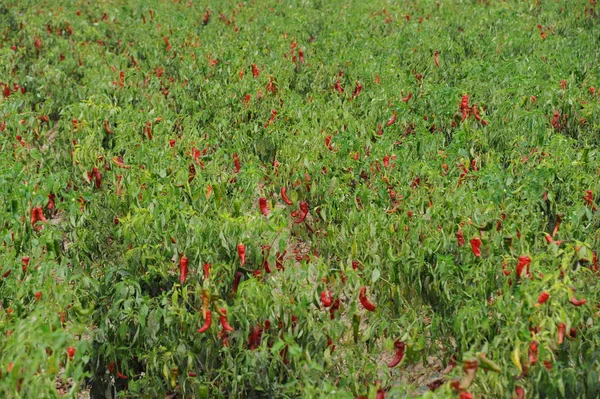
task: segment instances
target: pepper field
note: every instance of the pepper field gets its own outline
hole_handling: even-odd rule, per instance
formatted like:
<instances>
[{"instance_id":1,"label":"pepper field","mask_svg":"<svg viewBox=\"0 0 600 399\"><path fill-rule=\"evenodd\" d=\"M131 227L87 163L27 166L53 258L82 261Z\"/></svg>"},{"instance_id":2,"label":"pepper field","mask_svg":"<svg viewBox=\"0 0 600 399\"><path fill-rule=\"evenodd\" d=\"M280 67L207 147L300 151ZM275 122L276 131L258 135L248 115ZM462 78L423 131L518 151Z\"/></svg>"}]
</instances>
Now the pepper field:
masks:
<instances>
[{"instance_id":1,"label":"pepper field","mask_svg":"<svg viewBox=\"0 0 600 399\"><path fill-rule=\"evenodd\" d=\"M44 1L6 0L0 4L0 398L387 398L595 398L600 396L600 100L600 10L593 0L487 0L423 1L295 0L208 1L164 0Z\"/></svg>"}]
</instances>

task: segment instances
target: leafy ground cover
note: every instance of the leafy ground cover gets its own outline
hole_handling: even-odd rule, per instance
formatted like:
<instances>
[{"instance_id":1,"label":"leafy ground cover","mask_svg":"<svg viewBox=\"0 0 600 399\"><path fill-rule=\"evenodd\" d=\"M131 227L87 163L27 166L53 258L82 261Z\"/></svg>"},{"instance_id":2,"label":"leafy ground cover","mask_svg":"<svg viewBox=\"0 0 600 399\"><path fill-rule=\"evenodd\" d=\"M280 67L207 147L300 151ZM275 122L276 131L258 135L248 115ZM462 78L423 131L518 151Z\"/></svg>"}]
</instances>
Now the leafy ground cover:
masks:
<instances>
[{"instance_id":1,"label":"leafy ground cover","mask_svg":"<svg viewBox=\"0 0 600 399\"><path fill-rule=\"evenodd\" d=\"M256 397L497 397L597 397L600 393L599 274L600 190L599 13L594 1L271 1L230 2L182 1L66 1L38 2L9 0L0 4L0 387L2 398L73 397L88 389L93 397L153 398Z\"/></svg>"}]
</instances>

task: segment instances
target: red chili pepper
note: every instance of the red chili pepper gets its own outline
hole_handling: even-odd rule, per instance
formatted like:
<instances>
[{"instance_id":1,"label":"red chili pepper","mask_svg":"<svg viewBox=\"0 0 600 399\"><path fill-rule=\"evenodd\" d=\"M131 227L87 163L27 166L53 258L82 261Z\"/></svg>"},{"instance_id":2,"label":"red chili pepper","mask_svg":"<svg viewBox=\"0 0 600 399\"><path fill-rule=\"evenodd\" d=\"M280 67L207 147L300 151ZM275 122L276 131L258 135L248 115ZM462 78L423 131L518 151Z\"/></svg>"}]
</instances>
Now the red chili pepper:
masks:
<instances>
[{"instance_id":1,"label":"red chili pepper","mask_svg":"<svg viewBox=\"0 0 600 399\"><path fill-rule=\"evenodd\" d=\"M121 192L121 187L122 175L117 175L117 190L116 195L119 196Z\"/></svg>"},{"instance_id":2,"label":"red chili pepper","mask_svg":"<svg viewBox=\"0 0 600 399\"><path fill-rule=\"evenodd\" d=\"M481 250L480 248L482 244L482 242L480 238L477 237L472 239L471 238L470 242L473 254L477 257L480 257L481 255Z\"/></svg>"},{"instance_id":3,"label":"red chili pepper","mask_svg":"<svg viewBox=\"0 0 600 399\"><path fill-rule=\"evenodd\" d=\"M573 295L570 299L571 304L572 304L577 307L584 305L586 302L587 304L587 299L583 299L579 300L574 296Z\"/></svg>"},{"instance_id":4,"label":"red chili pepper","mask_svg":"<svg viewBox=\"0 0 600 399\"><path fill-rule=\"evenodd\" d=\"M325 137L325 144L327 148L331 151L334 151L334 149L331 142L332 138L332 135L329 135Z\"/></svg>"},{"instance_id":5,"label":"red chili pepper","mask_svg":"<svg viewBox=\"0 0 600 399\"><path fill-rule=\"evenodd\" d=\"M204 263L203 266L204 275L204 279L208 279L210 274L210 267L211 267L210 263Z\"/></svg>"},{"instance_id":6,"label":"red chili pepper","mask_svg":"<svg viewBox=\"0 0 600 399\"><path fill-rule=\"evenodd\" d=\"M36 300L41 300L42 294L42 292L36 292L35 294Z\"/></svg>"},{"instance_id":7,"label":"red chili pepper","mask_svg":"<svg viewBox=\"0 0 600 399\"><path fill-rule=\"evenodd\" d=\"M207 331L210 327L211 325L212 315L210 310L206 310L205 319L203 326L201 328L196 331L199 333L203 333Z\"/></svg>"},{"instance_id":8,"label":"red chili pepper","mask_svg":"<svg viewBox=\"0 0 600 399\"><path fill-rule=\"evenodd\" d=\"M234 173L237 174L240 170L241 166L240 165L238 154L236 153L237 154L233 154L233 157L235 169Z\"/></svg>"},{"instance_id":9,"label":"red chili pepper","mask_svg":"<svg viewBox=\"0 0 600 399\"><path fill-rule=\"evenodd\" d=\"M525 273L527 277L531 277L530 269L531 259L529 256L520 256L518 260L518 262L516 270L517 276L518 278L522 277L523 271L526 270L526 273Z\"/></svg>"},{"instance_id":10,"label":"red chili pepper","mask_svg":"<svg viewBox=\"0 0 600 399\"><path fill-rule=\"evenodd\" d=\"M240 282L242 275L242 273L238 271L236 271L234 275L234 279L232 287L232 292L235 293L237 292L238 286Z\"/></svg>"},{"instance_id":11,"label":"red chili pepper","mask_svg":"<svg viewBox=\"0 0 600 399\"><path fill-rule=\"evenodd\" d=\"M434 61L437 67L439 68L440 66L439 57L438 59L439 55L439 51L437 49L434 53Z\"/></svg>"},{"instance_id":12,"label":"red chili pepper","mask_svg":"<svg viewBox=\"0 0 600 399\"><path fill-rule=\"evenodd\" d=\"M152 140L153 137L152 132L152 124L151 122L147 122L146 126L144 128L144 132L147 136L149 140Z\"/></svg>"},{"instance_id":13,"label":"red chili pepper","mask_svg":"<svg viewBox=\"0 0 600 399\"><path fill-rule=\"evenodd\" d=\"M327 308L331 306L332 304L331 292L328 290L326 290L321 292L320 297L321 302L324 308Z\"/></svg>"},{"instance_id":14,"label":"red chili pepper","mask_svg":"<svg viewBox=\"0 0 600 399\"><path fill-rule=\"evenodd\" d=\"M403 359L406 346L406 342L397 340L394 345L395 345L396 351L395 355L389 363L388 361L388 368L392 368L398 365L402 360Z\"/></svg>"},{"instance_id":15,"label":"red chili pepper","mask_svg":"<svg viewBox=\"0 0 600 399\"><path fill-rule=\"evenodd\" d=\"M550 298L550 294L548 292L544 291L539 295L537 302L538 303L534 306L539 306L543 304Z\"/></svg>"},{"instance_id":16,"label":"red chili pepper","mask_svg":"<svg viewBox=\"0 0 600 399\"><path fill-rule=\"evenodd\" d=\"M352 99L356 98L360 93L362 90L363 87L357 80L356 85L356 86L352 94Z\"/></svg>"},{"instance_id":17,"label":"red chili pepper","mask_svg":"<svg viewBox=\"0 0 600 399\"><path fill-rule=\"evenodd\" d=\"M186 280L188 272L188 258L184 256L183 255L180 259L180 283L183 284Z\"/></svg>"},{"instance_id":18,"label":"red chili pepper","mask_svg":"<svg viewBox=\"0 0 600 399\"><path fill-rule=\"evenodd\" d=\"M261 212L264 216L268 216L269 212L269 211L267 203L267 199L263 197L262 197L260 198L259 199L259 205Z\"/></svg>"},{"instance_id":19,"label":"red chili pepper","mask_svg":"<svg viewBox=\"0 0 600 399\"><path fill-rule=\"evenodd\" d=\"M281 195L284 202L288 205L293 205L293 203L287 196L286 191L287 191L286 187L282 187L281 190Z\"/></svg>"},{"instance_id":20,"label":"red chili pepper","mask_svg":"<svg viewBox=\"0 0 600 399\"><path fill-rule=\"evenodd\" d=\"M343 86L342 88L339 78L338 80L337 78L335 85L334 84L334 89L340 94L344 92Z\"/></svg>"},{"instance_id":21,"label":"red chili pepper","mask_svg":"<svg viewBox=\"0 0 600 399\"><path fill-rule=\"evenodd\" d=\"M74 358L76 351L77 350L73 347L68 347L67 350L68 357L71 361Z\"/></svg>"},{"instance_id":22,"label":"red chili pepper","mask_svg":"<svg viewBox=\"0 0 600 399\"><path fill-rule=\"evenodd\" d=\"M207 25L210 19L210 12L208 9L204 15L203 20L202 22L203 26Z\"/></svg>"},{"instance_id":23,"label":"red chili pepper","mask_svg":"<svg viewBox=\"0 0 600 399\"><path fill-rule=\"evenodd\" d=\"M272 93L274 93L276 89L275 86L274 82L272 77L270 77L266 87L266 90Z\"/></svg>"},{"instance_id":24,"label":"red chili pepper","mask_svg":"<svg viewBox=\"0 0 600 399\"><path fill-rule=\"evenodd\" d=\"M566 329L566 325L563 323L559 323L558 326L558 345L562 344L564 340L564 336Z\"/></svg>"},{"instance_id":25,"label":"red chili pepper","mask_svg":"<svg viewBox=\"0 0 600 399\"><path fill-rule=\"evenodd\" d=\"M386 122L386 126L390 126L395 123L397 117L398 116L394 113L390 119Z\"/></svg>"},{"instance_id":26,"label":"red chili pepper","mask_svg":"<svg viewBox=\"0 0 600 399\"><path fill-rule=\"evenodd\" d=\"M577 336L577 330L574 328L570 328L568 336L573 339L575 339Z\"/></svg>"},{"instance_id":27,"label":"red chili pepper","mask_svg":"<svg viewBox=\"0 0 600 399\"><path fill-rule=\"evenodd\" d=\"M594 201L593 194L591 190L586 190L586 193L583 198L584 198L588 205L591 206L593 211L596 211L597 209L594 203Z\"/></svg>"},{"instance_id":28,"label":"red chili pepper","mask_svg":"<svg viewBox=\"0 0 600 399\"><path fill-rule=\"evenodd\" d=\"M37 208L33 207L32 207L30 211L30 224L33 226L38 220L38 215Z\"/></svg>"},{"instance_id":29,"label":"red chili pepper","mask_svg":"<svg viewBox=\"0 0 600 399\"><path fill-rule=\"evenodd\" d=\"M255 64L252 64L251 67L252 67L252 71L253 75L255 78L259 76L260 72L258 68Z\"/></svg>"},{"instance_id":30,"label":"red chili pepper","mask_svg":"<svg viewBox=\"0 0 600 399\"><path fill-rule=\"evenodd\" d=\"M411 92L409 92L407 96L401 99L402 102L408 103L408 102L412 97L413 93Z\"/></svg>"},{"instance_id":31,"label":"red chili pepper","mask_svg":"<svg viewBox=\"0 0 600 399\"><path fill-rule=\"evenodd\" d=\"M113 157L112 160L115 165L120 168L125 169L129 169L132 167L129 165L124 164L122 156L118 156L120 157Z\"/></svg>"},{"instance_id":32,"label":"red chili pepper","mask_svg":"<svg viewBox=\"0 0 600 399\"><path fill-rule=\"evenodd\" d=\"M114 134L114 132L110 130L109 122L110 121L106 120L104 122L104 128L106 132L106 133L110 134Z\"/></svg>"},{"instance_id":33,"label":"red chili pepper","mask_svg":"<svg viewBox=\"0 0 600 399\"><path fill-rule=\"evenodd\" d=\"M21 260L22 262L22 271L25 272L27 271L28 266L30 262L30 258L26 256L24 258L23 256Z\"/></svg>"},{"instance_id":34,"label":"red chili pepper","mask_svg":"<svg viewBox=\"0 0 600 399\"><path fill-rule=\"evenodd\" d=\"M333 303L329 309L330 315L330 319L333 320L335 319L335 313L340 307L340 302L339 298L336 298L333 302Z\"/></svg>"},{"instance_id":35,"label":"red chili pepper","mask_svg":"<svg viewBox=\"0 0 600 399\"><path fill-rule=\"evenodd\" d=\"M337 346L333 345L333 339L332 341L331 337L327 336L327 348L331 348L330 351L330 353L333 353L335 349L335 347Z\"/></svg>"},{"instance_id":36,"label":"red chili pepper","mask_svg":"<svg viewBox=\"0 0 600 399\"><path fill-rule=\"evenodd\" d=\"M373 303L370 302L366 295L366 286L365 288L364 286L360 288L359 296L359 300L362 306L367 310L372 312L375 311L376 307Z\"/></svg>"},{"instance_id":37,"label":"red chili pepper","mask_svg":"<svg viewBox=\"0 0 600 399\"><path fill-rule=\"evenodd\" d=\"M260 346L263 332L263 329L259 326L255 326L257 327L251 327L249 337L248 335L249 347L252 351L253 350Z\"/></svg>"},{"instance_id":38,"label":"red chili pepper","mask_svg":"<svg viewBox=\"0 0 600 399\"><path fill-rule=\"evenodd\" d=\"M538 342L534 341L530 343L529 354L529 361L531 365L535 365L537 363L538 359Z\"/></svg>"},{"instance_id":39,"label":"red chili pepper","mask_svg":"<svg viewBox=\"0 0 600 399\"><path fill-rule=\"evenodd\" d=\"M471 109L473 115L477 121L481 122L484 126L488 124L488 122L481 118L481 117L479 114L479 109L477 105L473 105Z\"/></svg>"},{"instance_id":40,"label":"red chili pepper","mask_svg":"<svg viewBox=\"0 0 600 399\"><path fill-rule=\"evenodd\" d=\"M462 391L460 394L459 399L473 399L473 395L467 391Z\"/></svg>"},{"instance_id":41,"label":"red chili pepper","mask_svg":"<svg viewBox=\"0 0 600 399\"><path fill-rule=\"evenodd\" d=\"M466 94L462 96L460 107L462 115L462 121L464 121L468 116L470 111L468 101L469 103L469 98L468 94Z\"/></svg>"},{"instance_id":42,"label":"red chili pepper","mask_svg":"<svg viewBox=\"0 0 600 399\"><path fill-rule=\"evenodd\" d=\"M98 169L99 168L94 167L92 170L91 176L93 177L95 186L98 190L101 186L102 180L101 175Z\"/></svg>"},{"instance_id":43,"label":"red chili pepper","mask_svg":"<svg viewBox=\"0 0 600 399\"><path fill-rule=\"evenodd\" d=\"M560 121L560 113L556 110L554 111L553 112L553 118L551 123L555 130L560 128L559 119Z\"/></svg>"},{"instance_id":44,"label":"red chili pepper","mask_svg":"<svg viewBox=\"0 0 600 399\"><path fill-rule=\"evenodd\" d=\"M268 258L270 251L270 245L264 245L262 249L263 263L262 263L264 270L265 268L266 273L271 273L272 271L269 263Z\"/></svg>"},{"instance_id":45,"label":"red chili pepper","mask_svg":"<svg viewBox=\"0 0 600 399\"><path fill-rule=\"evenodd\" d=\"M120 71L119 78L119 85L120 87L124 87L125 79L125 75L124 71Z\"/></svg>"},{"instance_id":46,"label":"red chili pepper","mask_svg":"<svg viewBox=\"0 0 600 399\"><path fill-rule=\"evenodd\" d=\"M229 324L227 318L227 312L225 308L221 308L220 311L221 309L220 321L222 326L225 331L234 331L234 330Z\"/></svg>"},{"instance_id":47,"label":"red chili pepper","mask_svg":"<svg viewBox=\"0 0 600 399\"><path fill-rule=\"evenodd\" d=\"M245 262L246 252L245 245L241 243L237 246L238 257L239 256L241 264L239 265L242 266L246 263Z\"/></svg>"},{"instance_id":48,"label":"red chili pepper","mask_svg":"<svg viewBox=\"0 0 600 399\"><path fill-rule=\"evenodd\" d=\"M298 219L294 221L294 223L298 224L303 223L309 211L307 202L303 201L300 201L299 205L300 209L300 215Z\"/></svg>"},{"instance_id":49,"label":"red chili pepper","mask_svg":"<svg viewBox=\"0 0 600 399\"><path fill-rule=\"evenodd\" d=\"M460 247L464 246L465 242L464 234L462 230L460 230L456 233L456 237L458 242L458 246Z\"/></svg>"}]
</instances>

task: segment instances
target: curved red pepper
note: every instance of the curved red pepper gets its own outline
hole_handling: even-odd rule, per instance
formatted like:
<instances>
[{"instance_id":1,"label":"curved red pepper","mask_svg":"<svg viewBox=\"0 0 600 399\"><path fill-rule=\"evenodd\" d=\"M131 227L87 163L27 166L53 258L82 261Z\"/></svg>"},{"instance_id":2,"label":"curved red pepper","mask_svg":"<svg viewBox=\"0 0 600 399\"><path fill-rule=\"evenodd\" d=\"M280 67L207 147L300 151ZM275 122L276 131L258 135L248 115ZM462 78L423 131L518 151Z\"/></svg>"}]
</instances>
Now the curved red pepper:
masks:
<instances>
[{"instance_id":1,"label":"curved red pepper","mask_svg":"<svg viewBox=\"0 0 600 399\"><path fill-rule=\"evenodd\" d=\"M188 272L188 263L189 259L187 257L183 256L180 259L180 283L183 284L186 280Z\"/></svg>"},{"instance_id":2,"label":"curved red pepper","mask_svg":"<svg viewBox=\"0 0 600 399\"><path fill-rule=\"evenodd\" d=\"M106 132L106 133L110 134L114 134L114 132L110 130L109 122L110 121L106 120L104 122L104 128Z\"/></svg>"},{"instance_id":3,"label":"curved red pepper","mask_svg":"<svg viewBox=\"0 0 600 399\"><path fill-rule=\"evenodd\" d=\"M51 193L49 193L48 196L48 202L46 206L47 209L50 210L55 208L55 204L54 199L55 201L55 195Z\"/></svg>"},{"instance_id":4,"label":"curved red pepper","mask_svg":"<svg viewBox=\"0 0 600 399\"><path fill-rule=\"evenodd\" d=\"M397 116L396 114L392 114L394 115L386 122L386 126L390 126L395 123Z\"/></svg>"},{"instance_id":5,"label":"curved red pepper","mask_svg":"<svg viewBox=\"0 0 600 399\"><path fill-rule=\"evenodd\" d=\"M237 292L237 289L241 279L242 275L242 273L238 271L236 271L234 275L234 280L232 288L232 292L235 293Z\"/></svg>"},{"instance_id":6,"label":"curved red pepper","mask_svg":"<svg viewBox=\"0 0 600 399\"><path fill-rule=\"evenodd\" d=\"M564 340L564 336L566 329L566 325L563 323L559 323L558 326L558 345L562 344Z\"/></svg>"},{"instance_id":7,"label":"curved red pepper","mask_svg":"<svg viewBox=\"0 0 600 399\"><path fill-rule=\"evenodd\" d=\"M287 190L286 187L282 187L281 190L281 195L284 202L288 205L293 205L293 202L287 197L286 190Z\"/></svg>"},{"instance_id":8,"label":"curved red pepper","mask_svg":"<svg viewBox=\"0 0 600 399\"><path fill-rule=\"evenodd\" d=\"M210 327L212 318L211 311L207 309L206 313L204 325L199 329L196 331L199 333L203 333L207 331Z\"/></svg>"},{"instance_id":9,"label":"curved red pepper","mask_svg":"<svg viewBox=\"0 0 600 399\"><path fill-rule=\"evenodd\" d=\"M515 388L516 398L514 399L524 399L525 397L524 389L521 387L517 387Z\"/></svg>"},{"instance_id":10,"label":"curved red pepper","mask_svg":"<svg viewBox=\"0 0 600 399\"><path fill-rule=\"evenodd\" d=\"M298 224L303 223L308 213L309 209L308 210L308 205L305 201L301 201L299 205L300 209L300 215L299 217L294 223Z\"/></svg>"},{"instance_id":11,"label":"curved red pepper","mask_svg":"<svg viewBox=\"0 0 600 399\"><path fill-rule=\"evenodd\" d=\"M481 250L480 248L482 243L480 238L477 237L472 239L471 238L470 242L473 254L477 257L480 257L481 255Z\"/></svg>"},{"instance_id":12,"label":"curved red pepper","mask_svg":"<svg viewBox=\"0 0 600 399\"><path fill-rule=\"evenodd\" d=\"M269 212L269 211L267 203L267 199L263 197L262 197L260 198L259 199L259 205L261 212L264 216L268 216Z\"/></svg>"},{"instance_id":13,"label":"curved red pepper","mask_svg":"<svg viewBox=\"0 0 600 399\"><path fill-rule=\"evenodd\" d=\"M220 320L222 326L224 331L234 331L234 330L229 324L227 318L226 308L221 308L220 311L221 311Z\"/></svg>"},{"instance_id":14,"label":"curved red pepper","mask_svg":"<svg viewBox=\"0 0 600 399\"><path fill-rule=\"evenodd\" d=\"M211 265L209 263L205 263L203 266L204 274L204 278L207 279L209 278L210 273L210 269Z\"/></svg>"},{"instance_id":15,"label":"curved red pepper","mask_svg":"<svg viewBox=\"0 0 600 399\"><path fill-rule=\"evenodd\" d=\"M578 307L584 305L586 302L587 304L587 299L583 299L579 300L574 296L573 295L570 299L571 304Z\"/></svg>"},{"instance_id":16,"label":"curved red pepper","mask_svg":"<svg viewBox=\"0 0 600 399\"><path fill-rule=\"evenodd\" d=\"M245 263L246 250L244 244L240 243L237 247L238 256L239 256L241 262L240 266L243 266Z\"/></svg>"},{"instance_id":17,"label":"curved red pepper","mask_svg":"<svg viewBox=\"0 0 600 399\"><path fill-rule=\"evenodd\" d=\"M367 310L372 312L375 311L376 307L374 304L372 304L366 296L366 286L365 288L364 286L360 288L359 296L359 300L362 306Z\"/></svg>"},{"instance_id":18,"label":"curved red pepper","mask_svg":"<svg viewBox=\"0 0 600 399\"><path fill-rule=\"evenodd\" d=\"M396 351L394 358L389 362L388 363L388 368L392 368L398 365L402 360L404 356L406 345L404 341L399 341L398 339L395 343Z\"/></svg>"}]
</instances>

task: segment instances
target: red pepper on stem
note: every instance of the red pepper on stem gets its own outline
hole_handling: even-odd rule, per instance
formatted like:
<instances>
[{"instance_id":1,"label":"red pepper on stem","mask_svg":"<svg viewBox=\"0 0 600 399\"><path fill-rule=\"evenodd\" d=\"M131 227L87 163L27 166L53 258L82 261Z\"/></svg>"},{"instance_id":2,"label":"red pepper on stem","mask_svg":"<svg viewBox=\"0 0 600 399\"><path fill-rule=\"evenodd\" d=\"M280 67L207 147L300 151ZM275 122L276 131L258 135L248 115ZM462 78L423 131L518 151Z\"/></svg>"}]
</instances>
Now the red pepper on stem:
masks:
<instances>
[{"instance_id":1,"label":"red pepper on stem","mask_svg":"<svg viewBox=\"0 0 600 399\"><path fill-rule=\"evenodd\" d=\"M220 321L224 331L233 331L235 330L229 325L227 318L227 312L225 308L221 308L220 311Z\"/></svg>"},{"instance_id":2,"label":"red pepper on stem","mask_svg":"<svg viewBox=\"0 0 600 399\"><path fill-rule=\"evenodd\" d=\"M402 360L403 359L406 346L406 342L397 340L395 343L396 352L393 358L389 363L388 361L388 368L392 368L398 365Z\"/></svg>"},{"instance_id":3,"label":"red pepper on stem","mask_svg":"<svg viewBox=\"0 0 600 399\"><path fill-rule=\"evenodd\" d=\"M207 331L210 327L212 318L211 312L210 310L206 310L205 320L204 324L201 328L196 331L199 333L203 333Z\"/></svg>"},{"instance_id":4,"label":"red pepper on stem","mask_svg":"<svg viewBox=\"0 0 600 399\"><path fill-rule=\"evenodd\" d=\"M180 284L184 284L186 280L188 272L188 263L189 259L187 257L183 256L180 259Z\"/></svg>"},{"instance_id":5,"label":"red pepper on stem","mask_svg":"<svg viewBox=\"0 0 600 399\"><path fill-rule=\"evenodd\" d=\"M240 266L243 266L245 263L246 252L245 245L241 243L239 245L238 243L237 249L238 255L240 259Z\"/></svg>"},{"instance_id":6,"label":"red pepper on stem","mask_svg":"<svg viewBox=\"0 0 600 399\"><path fill-rule=\"evenodd\" d=\"M370 302L366 295L366 286L365 288L364 286L360 288L359 296L359 300L362 306L367 310L373 312L375 311L376 307L373 303Z\"/></svg>"}]
</instances>

